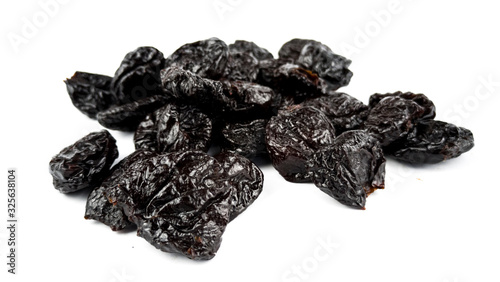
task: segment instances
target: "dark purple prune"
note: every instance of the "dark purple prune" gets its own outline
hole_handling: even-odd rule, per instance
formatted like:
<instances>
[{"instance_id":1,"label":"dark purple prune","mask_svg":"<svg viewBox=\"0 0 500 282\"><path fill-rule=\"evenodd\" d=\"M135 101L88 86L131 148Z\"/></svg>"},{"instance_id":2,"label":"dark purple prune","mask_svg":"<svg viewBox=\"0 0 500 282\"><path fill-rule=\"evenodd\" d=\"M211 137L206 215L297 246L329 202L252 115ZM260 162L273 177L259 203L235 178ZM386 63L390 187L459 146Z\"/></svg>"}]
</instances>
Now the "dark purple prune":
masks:
<instances>
[{"instance_id":1,"label":"dark purple prune","mask_svg":"<svg viewBox=\"0 0 500 282\"><path fill-rule=\"evenodd\" d=\"M140 122L144 119L146 115L165 105L169 101L164 95L157 95L155 96L149 97L130 103L119 106L116 106L104 111L98 113L97 118L98 122L103 126L109 129L124 131L135 131Z\"/></svg>"},{"instance_id":2,"label":"dark purple prune","mask_svg":"<svg viewBox=\"0 0 500 282\"><path fill-rule=\"evenodd\" d=\"M244 119L246 120L258 118L267 118L271 116L274 109L278 106L280 98L274 92L271 88L254 83L242 81L223 81L223 92L226 97L232 101L224 107L222 114L231 118Z\"/></svg>"},{"instance_id":3,"label":"dark purple prune","mask_svg":"<svg viewBox=\"0 0 500 282\"><path fill-rule=\"evenodd\" d=\"M398 91L398 92L382 94L377 93L370 96L369 103L369 107L372 108L377 104L383 99L387 97L399 97L404 99L413 101L419 105L424 108L425 112L419 119L434 119L436 112L435 106L433 102L429 98L423 94L416 94L409 92L404 92Z\"/></svg>"},{"instance_id":4,"label":"dark purple prune","mask_svg":"<svg viewBox=\"0 0 500 282\"><path fill-rule=\"evenodd\" d=\"M222 77L228 61L228 46L221 40L216 37L187 44L182 46L166 59L165 66L168 67L177 67L191 72L204 78L219 79Z\"/></svg>"},{"instance_id":5,"label":"dark purple prune","mask_svg":"<svg viewBox=\"0 0 500 282\"><path fill-rule=\"evenodd\" d=\"M265 60L273 59L273 55L267 50L258 46L254 43L248 41L238 40L234 43L229 45L229 60L225 71L224 78L230 80L239 80L243 81L256 82L258 75L260 66L259 65L260 61Z\"/></svg>"},{"instance_id":6,"label":"dark purple prune","mask_svg":"<svg viewBox=\"0 0 500 282\"><path fill-rule=\"evenodd\" d=\"M375 190L384 188L385 168L385 159L382 150L378 141L364 131L360 130L354 130L345 132L337 137L333 142L333 144L322 148L312 155L308 163L308 169L311 173L311 177L316 186L324 192L337 200L342 204L357 208L364 208L366 200L366 196Z\"/></svg>"},{"instance_id":7,"label":"dark purple prune","mask_svg":"<svg viewBox=\"0 0 500 282\"><path fill-rule=\"evenodd\" d=\"M336 89L348 85L353 74L348 68L351 63L351 61L341 56L336 54L327 46L317 41L301 39L293 39L283 45L279 51L279 58L283 60L289 60L293 63L298 65L316 74L327 82L331 88Z\"/></svg>"},{"instance_id":8,"label":"dark purple prune","mask_svg":"<svg viewBox=\"0 0 500 282\"><path fill-rule=\"evenodd\" d=\"M144 150L137 150L122 160L112 168L109 176L103 181L101 185L93 190L88 197L86 205L85 219L91 219L99 221L110 227L114 231L121 230L133 224L133 223L129 221L123 210L120 206L112 204L107 198L106 194L114 185L119 185L122 178L126 177L125 172L132 163L157 155L153 152Z\"/></svg>"},{"instance_id":9,"label":"dark purple prune","mask_svg":"<svg viewBox=\"0 0 500 282\"><path fill-rule=\"evenodd\" d=\"M134 141L136 149L141 148L163 153L168 152L174 152L190 150L194 150L207 151L210 145L212 130L212 124L210 118L195 107L188 105L175 104L170 103L150 114L139 124L134 136Z\"/></svg>"},{"instance_id":10,"label":"dark purple prune","mask_svg":"<svg viewBox=\"0 0 500 282\"><path fill-rule=\"evenodd\" d=\"M165 67L165 60L163 55L160 51L153 47L140 47L135 50L127 54L121 63L112 80L111 89L119 105L130 103L148 97L161 94L161 88L160 71Z\"/></svg>"},{"instance_id":11,"label":"dark purple prune","mask_svg":"<svg viewBox=\"0 0 500 282\"><path fill-rule=\"evenodd\" d=\"M224 170L228 180L230 187L234 190L232 194L233 199L233 208L230 216L230 220L233 220L255 201L262 191L264 178L262 171L251 161L241 155L228 152L224 152L214 156L219 162Z\"/></svg>"},{"instance_id":12,"label":"dark purple prune","mask_svg":"<svg viewBox=\"0 0 500 282\"><path fill-rule=\"evenodd\" d=\"M83 113L89 117L94 119L99 112L107 109L116 103L112 94L111 95L110 87L112 78L108 76L77 71L71 78L64 81L67 87L67 91L74 106Z\"/></svg>"},{"instance_id":13,"label":"dark purple prune","mask_svg":"<svg viewBox=\"0 0 500 282\"><path fill-rule=\"evenodd\" d=\"M327 92L327 95L311 99L304 101L301 105L305 107L308 106L318 109L324 113L330 120L338 133L359 128L366 119L368 115L368 106L350 95L343 93L330 91L332 92Z\"/></svg>"},{"instance_id":14,"label":"dark purple prune","mask_svg":"<svg viewBox=\"0 0 500 282\"><path fill-rule=\"evenodd\" d=\"M422 120L416 124L412 130L405 139L396 142L385 149L386 153L393 156L398 160L414 164L431 164L457 157L471 149L474 145L474 140L472 132L465 128L456 126L452 124L440 121L432 120Z\"/></svg>"},{"instance_id":15,"label":"dark purple prune","mask_svg":"<svg viewBox=\"0 0 500 282\"><path fill-rule=\"evenodd\" d=\"M315 151L326 145L332 144L335 137L335 129L326 116L320 111L311 107L297 107L297 106L281 112L276 116L271 118L266 127L266 145L273 165L286 180L292 182L307 182L311 180L310 175L305 166L308 159Z\"/></svg>"},{"instance_id":16,"label":"dark purple prune","mask_svg":"<svg viewBox=\"0 0 500 282\"><path fill-rule=\"evenodd\" d=\"M267 151L265 139L265 136L267 121L266 119L259 119L246 122L235 122L237 123L227 122L222 130L222 150L237 153L248 158L253 158L257 156L262 156L267 155Z\"/></svg>"},{"instance_id":17,"label":"dark purple prune","mask_svg":"<svg viewBox=\"0 0 500 282\"><path fill-rule=\"evenodd\" d=\"M399 139L405 138L419 120L425 115L426 109L414 101L405 99L397 96L390 96L379 101L370 111L367 119L364 124L364 128L371 134L380 141L381 145L384 147L388 146Z\"/></svg>"},{"instance_id":18,"label":"dark purple prune","mask_svg":"<svg viewBox=\"0 0 500 282\"><path fill-rule=\"evenodd\" d=\"M56 189L63 193L69 193L88 188L93 188L101 184L102 180L108 175L110 167L118 156L118 152L115 140L108 131L105 130L91 133L80 139L73 144L65 148L50 160L49 171L53 178L53 184Z\"/></svg>"}]
</instances>

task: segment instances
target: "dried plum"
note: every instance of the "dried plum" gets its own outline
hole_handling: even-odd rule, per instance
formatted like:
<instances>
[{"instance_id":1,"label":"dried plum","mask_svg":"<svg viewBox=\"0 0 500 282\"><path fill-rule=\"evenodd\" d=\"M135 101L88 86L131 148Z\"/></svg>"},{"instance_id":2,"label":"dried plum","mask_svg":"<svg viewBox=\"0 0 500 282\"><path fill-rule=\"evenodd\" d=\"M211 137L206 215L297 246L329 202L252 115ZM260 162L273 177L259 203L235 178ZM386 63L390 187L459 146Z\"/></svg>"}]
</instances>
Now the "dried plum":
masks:
<instances>
[{"instance_id":1,"label":"dried plum","mask_svg":"<svg viewBox=\"0 0 500 282\"><path fill-rule=\"evenodd\" d=\"M223 92L226 97L232 101L224 107L223 114L231 118L246 119L245 120L265 117L269 118L272 114L274 109L278 106L280 97L270 88L254 83L242 81L223 81Z\"/></svg>"},{"instance_id":2,"label":"dried plum","mask_svg":"<svg viewBox=\"0 0 500 282\"><path fill-rule=\"evenodd\" d=\"M77 71L71 78L64 81L66 85L68 93L74 106L84 114L91 118L96 118L97 113L107 109L115 104L114 96L111 94L110 87L112 78L108 76Z\"/></svg>"},{"instance_id":3,"label":"dried plum","mask_svg":"<svg viewBox=\"0 0 500 282\"><path fill-rule=\"evenodd\" d=\"M335 137L335 129L326 116L320 111L311 107L294 107L282 112L279 115L271 118L266 127L266 145L273 165L286 180L292 182L306 182L310 181L310 174L306 169L306 162L310 156L317 150L326 145L331 145Z\"/></svg>"},{"instance_id":4,"label":"dried plum","mask_svg":"<svg viewBox=\"0 0 500 282\"><path fill-rule=\"evenodd\" d=\"M415 94L411 92L404 92L398 91L398 92L382 94L377 93L370 96L369 103L369 107L372 108L376 106L381 100L387 97L397 97L412 101L424 108L425 112L419 119L434 119L436 112L435 106L433 102L429 98L423 94Z\"/></svg>"},{"instance_id":5,"label":"dried plum","mask_svg":"<svg viewBox=\"0 0 500 282\"><path fill-rule=\"evenodd\" d=\"M118 156L118 152L115 140L108 131L105 130L91 133L80 139L73 144L65 148L50 160L49 171L53 178L53 184L56 189L63 193L69 193L88 188L93 188L101 184L102 180L108 175L110 167Z\"/></svg>"},{"instance_id":6,"label":"dried plum","mask_svg":"<svg viewBox=\"0 0 500 282\"><path fill-rule=\"evenodd\" d=\"M366 196L376 189L384 188L385 168L385 157L378 141L364 131L360 130L354 130L345 132L337 137L334 141L332 145L321 148L313 154L308 162L308 169L311 173L311 177L316 186L324 192L337 200L343 204L357 208L364 208L366 200Z\"/></svg>"},{"instance_id":7,"label":"dried plum","mask_svg":"<svg viewBox=\"0 0 500 282\"><path fill-rule=\"evenodd\" d=\"M260 47L254 43L248 41L238 40L229 45L229 60L225 71L224 78L230 80L239 80L243 81L256 82L259 72L261 61L266 60L273 59L273 55L265 49Z\"/></svg>"},{"instance_id":8,"label":"dried plum","mask_svg":"<svg viewBox=\"0 0 500 282\"><path fill-rule=\"evenodd\" d=\"M266 119L258 119L247 122L239 122L231 123L233 122L226 123L222 131L222 147L223 151L228 151L240 154L248 158L267 155L267 151L265 139L265 136L267 121Z\"/></svg>"},{"instance_id":9,"label":"dried plum","mask_svg":"<svg viewBox=\"0 0 500 282\"><path fill-rule=\"evenodd\" d=\"M127 104L148 97L161 94L161 88L160 71L165 67L165 60L163 55L160 51L153 47L140 47L135 50L127 54L121 63L114 76L111 85L111 89L119 105Z\"/></svg>"}]
</instances>

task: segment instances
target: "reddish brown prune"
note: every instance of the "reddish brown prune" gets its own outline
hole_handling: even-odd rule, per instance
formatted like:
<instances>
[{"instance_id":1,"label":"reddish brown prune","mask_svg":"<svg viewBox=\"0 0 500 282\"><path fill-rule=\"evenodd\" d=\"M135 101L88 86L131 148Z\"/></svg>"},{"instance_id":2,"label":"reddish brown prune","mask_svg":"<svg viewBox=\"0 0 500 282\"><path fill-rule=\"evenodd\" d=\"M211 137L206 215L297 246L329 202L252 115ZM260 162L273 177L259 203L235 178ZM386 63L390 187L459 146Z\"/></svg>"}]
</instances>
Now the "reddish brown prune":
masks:
<instances>
[{"instance_id":1,"label":"reddish brown prune","mask_svg":"<svg viewBox=\"0 0 500 282\"><path fill-rule=\"evenodd\" d=\"M128 218L121 207L117 205L113 205L108 199L106 195L112 187L119 184L123 177L126 177L125 172L133 163L156 155L155 153L145 150L137 150L122 160L117 165L113 166L109 175L102 183L102 184L93 190L88 197L86 205L85 219L91 219L99 221L110 227L114 231L121 230L133 224Z\"/></svg>"},{"instance_id":2,"label":"reddish brown prune","mask_svg":"<svg viewBox=\"0 0 500 282\"><path fill-rule=\"evenodd\" d=\"M65 148L50 160L49 171L53 178L53 184L56 189L63 193L69 193L88 188L93 188L101 184L102 180L108 175L110 167L118 156L118 152L115 140L108 131L105 130L91 133L80 139L73 144Z\"/></svg>"},{"instance_id":3,"label":"reddish brown prune","mask_svg":"<svg viewBox=\"0 0 500 282\"><path fill-rule=\"evenodd\" d=\"M121 105L133 102L148 97L161 94L161 88L160 71L164 68L165 62L164 56L160 51L153 47L140 47L135 50L127 54L121 63L114 76L111 85L111 89L118 104Z\"/></svg>"},{"instance_id":4,"label":"reddish brown prune","mask_svg":"<svg viewBox=\"0 0 500 282\"><path fill-rule=\"evenodd\" d=\"M276 116L271 118L266 127L266 141L267 149L273 165L286 180L292 182L307 182L311 181L310 174L306 169L306 162L313 153L322 147L331 144L335 137L335 129L326 116L320 111L311 107L292 107Z\"/></svg>"},{"instance_id":5,"label":"reddish brown prune","mask_svg":"<svg viewBox=\"0 0 500 282\"><path fill-rule=\"evenodd\" d=\"M119 106L112 107L104 111L99 112L97 115L97 119L100 124L108 129L126 131L135 131L140 122L145 118L145 116L166 104L168 100L164 95L157 95L155 96L149 97L130 103Z\"/></svg>"},{"instance_id":6,"label":"reddish brown prune","mask_svg":"<svg viewBox=\"0 0 500 282\"><path fill-rule=\"evenodd\" d=\"M279 51L279 58L283 60L288 60L295 64L316 74L327 82L331 88L336 89L348 85L353 74L348 68L351 63L351 61L341 56L336 54L327 46L318 41L301 39L293 39L283 45Z\"/></svg>"},{"instance_id":7,"label":"reddish brown prune","mask_svg":"<svg viewBox=\"0 0 500 282\"><path fill-rule=\"evenodd\" d=\"M378 141L364 131L360 130L354 130L345 132L337 137L330 146L323 147L313 154L308 162L308 169L311 173L311 177L316 186L324 192L337 200L343 204L357 208L364 208L367 195L378 189L384 188L385 168L385 159L382 150Z\"/></svg>"},{"instance_id":8,"label":"reddish brown prune","mask_svg":"<svg viewBox=\"0 0 500 282\"><path fill-rule=\"evenodd\" d=\"M225 71L224 78L230 80L239 80L243 81L256 82L259 72L261 61L266 60L273 59L273 55L265 49L260 47L254 43L248 41L238 40L229 45L229 60Z\"/></svg>"},{"instance_id":9,"label":"reddish brown prune","mask_svg":"<svg viewBox=\"0 0 500 282\"><path fill-rule=\"evenodd\" d=\"M432 120L422 120L417 123L407 137L399 141L392 144L387 148L385 148L386 153L392 156L398 160L414 164L431 164L436 163L453 158L455 158L468 151L474 146L474 140L472 132L465 128L456 126L452 124L440 121Z\"/></svg>"},{"instance_id":10,"label":"reddish brown prune","mask_svg":"<svg viewBox=\"0 0 500 282\"><path fill-rule=\"evenodd\" d=\"M228 61L228 46L221 40L216 37L187 44L182 46L166 59L165 66L168 67L177 67L191 72L204 78L217 79L222 77Z\"/></svg>"},{"instance_id":11,"label":"reddish brown prune","mask_svg":"<svg viewBox=\"0 0 500 282\"><path fill-rule=\"evenodd\" d=\"M170 103L150 114L139 124L134 136L134 141L136 149L145 149L157 152L178 152L188 150L194 150L207 151L210 145L212 130L212 124L210 118L195 107L190 105Z\"/></svg>"},{"instance_id":12,"label":"reddish brown prune","mask_svg":"<svg viewBox=\"0 0 500 282\"><path fill-rule=\"evenodd\" d=\"M267 151L265 139L265 136L267 121L266 119L259 119L246 122L227 122L222 130L222 150L237 153L248 158L253 158L257 156L267 156Z\"/></svg>"},{"instance_id":13,"label":"reddish brown prune","mask_svg":"<svg viewBox=\"0 0 500 282\"><path fill-rule=\"evenodd\" d=\"M64 81L66 85L68 93L74 106L84 114L91 118L95 118L98 112L108 109L116 103L114 97L111 93L110 88L112 77L96 74L77 71L72 77Z\"/></svg>"}]
</instances>

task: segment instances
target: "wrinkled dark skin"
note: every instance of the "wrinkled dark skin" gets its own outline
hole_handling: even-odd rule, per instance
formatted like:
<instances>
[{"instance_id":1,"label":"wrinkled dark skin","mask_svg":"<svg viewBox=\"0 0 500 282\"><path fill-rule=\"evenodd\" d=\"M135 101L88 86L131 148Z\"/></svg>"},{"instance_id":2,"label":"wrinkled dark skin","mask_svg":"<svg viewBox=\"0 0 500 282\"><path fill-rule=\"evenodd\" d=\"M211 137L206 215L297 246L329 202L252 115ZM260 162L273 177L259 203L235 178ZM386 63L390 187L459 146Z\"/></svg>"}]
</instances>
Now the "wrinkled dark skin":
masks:
<instances>
[{"instance_id":1,"label":"wrinkled dark skin","mask_svg":"<svg viewBox=\"0 0 500 282\"><path fill-rule=\"evenodd\" d=\"M118 156L118 152L115 139L110 135L108 131L105 130L91 133L65 148L50 160L49 171L53 178L53 184L56 189L63 193L69 193L88 188L93 188L100 185L103 179L108 175L110 167Z\"/></svg>"},{"instance_id":2,"label":"wrinkled dark skin","mask_svg":"<svg viewBox=\"0 0 500 282\"><path fill-rule=\"evenodd\" d=\"M111 94L110 87L112 78L108 76L77 71L71 78L64 81L66 85L68 93L74 106L83 113L89 117L94 119L99 112L107 109L115 104L114 96Z\"/></svg>"},{"instance_id":3,"label":"wrinkled dark skin","mask_svg":"<svg viewBox=\"0 0 500 282\"><path fill-rule=\"evenodd\" d=\"M212 123L208 116L203 113L195 107L188 105L175 104L170 103L152 113L145 118L138 126L134 136L134 141L136 149L142 148L161 153L172 152L180 152L190 150L208 151L210 145L212 130Z\"/></svg>"},{"instance_id":4,"label":"wrinkled dark skin","mask_svg":"<svg viewBox=\"0 0 500 282\"><path fill-rule=\"evenodd\" d=\"M288 60L295 64L316 74L327 82L332 89L336 89L348 85L353 74L348 68L351 63L351 61L341 56L336 54L327 46L317 41L301 39L293 39L283 45L279 51L279 58L283 60Z\"/></svg>"},{"instance_id":5,"label":"wrinkled dark skin","mask_svg":"<svg viewBox=\"0 0 500 282\"><path fill-rule=\"evenodd\" d=\"M119 105L125 104L140 100L152 96L161 94L161 88L160 71L165 67L165 60L163 54L154 47L140 47L135 50L127 54L121 63L112 80L111 89Z\"/></svg>"},{"instance_id":6,"label":"wrinkled dark skin","mask_svg":"<svg viewBox=\"0 0 500 282\"><path fill-rule=\"evenodd\" d=\"M252 82L256 82L259 73L260 63L261 61L266 60L273 59L273 55L267 50L258 46L255 43L241 40L238 40L234 43L229 45L229 58L224 77L225 79L234 81L238 80Z\"/></svg>"},{"instance_id":7,"label":"wrinkled dark skin","mask_svg":"<svg viewBox=\"0 0 500 282\"><path fill-rule=\"evenodd\" d=\"M188 151L188 152L166 154L136 162L127 170L120 184L113 187L108 196L111 202L123 207L124 212L138 227L138 235L144 238L153 245L163 251L183 254L189 258L199 260L209 259L214 256L220 245L222 235L234 209L234 198L224 170L217 160L201 152Z\"/></svg>"},{"instance_id":8,"label":"wrinkled dark skin","mask_svg":"<svg viewBox=\"0 0 500 282\"><path fill-rule=\"evenodd\" d=\"M103 126L109 129L124 131L135 131L140 122L150 113L163 106L169 101L164 95L157 95L155 96L149 97L130 103L119 106L116 106L102 112L98 113L97 118L98 122Z\"/></svg>"},{"instance_id":9,"label":"wrinkled dark skin","mask_svg":"<svg viewBox=\"0 0 500 282\"><path fill-rule=\"evenodd\" d=\"M406 138L395 143L385 149L386 153L401 161L416 164L431 164L436 163L457 157L473 148L474 144L474 140L472 132L465 128L456 126L452 124L440 121L432 120L424 120L417 123L416 125Z\"/></svg>"},{"instance_id":10,"label":"wrinkled dark skin","mask_svg":"<svg viewBox=\"0 0 500 282\"><path fill-rule=\"evenodd\" d=\"M366 196L375 190L384 188L385 168L385 160L382 149L378 141L364 131L360 130L354 130L345 132L337 137L334 141L332 145L324 147L312 155L308 163L308 168L311 173L311 177L316 186L324 192L337 200L342 204L356 208L364 208L366 201Z\"/></svg>"},{"instance_id":11,"label":"wrinkled dark skin","mask_svg":"<svg viewBox=\"0 0 500 282\"><path fill-rule=\"evenodd\" d=\"M370 96L369 103L369 107L372 108L376 106L381 100L387 97L397 97L408 100L412 101L423 107L425 112L419 119L434 119L436 113L436 109L434 104L428 97L423 94L416 94L409 92L404 92L398 91L398 92L382 94L377 93Z\"/></svg>"},{"instance_id":12,"label":"wrinkled dark skin","mask_svg":"<svg viewBox=\"0 0 500 282\"><path fill-rule=\"evenodd\" d=\"M367 117L368 115L368 107L360 101L353 97L347 94L339 92L335 92L331 91L327 95L316 98L306 100L300 105L313 107L323 112L330 120L334 126L337 133L340 133L349 130L353 130L359 128Z\"/></svg>"},{"instance_id":13,"label":"wrinkled dark skin","mask_svg":"<svg viewBox=\"0 0 500 282\"><path fill-rule=\"evenodd\" d=\"M307 182L311 181L310 174L306 169L306 163L310 156L317 150L324 146L332 144L335 137L335 129L326 116L320 111L311 107L292 107L286 111L282 111L279 115L271 118L266 127L266 139L267 149L273 165L286 180L292 182Z\"/></svg>"},{"instance_id":14,"label":"wrinkled dark skin","mask_svg":"<svg viewBox=\"0 0 500 282\"><path fill-rule=\"evenodd\" d=\"M195 42L183 45L167 58L165 63L165 67L177 67L191 72L204 78L208 78L216 80L222 77L227 65L229 53L228 46L221 40L217 38L211 38L209 39Z\"/></svg>"},{"instance_id":15,"label":"wrinkled dark skin","mask_svg":"<svg viewBox=\"0 0 500 282\"><path fill-rule=\"evenodd\" d=\"M228 180L230 187L233 191L232 195L233 199L233 206L229 220L233 220L255 201L262 191L264 176L261 170L256 165L246 158L238 154L228 152L224 152L215 156L215 157L221 165L224 170Z\"/></svg>"},{"instance_id":16,"label":"wrinkled dark skin","mask_svg":"<svg viewBox=\"0 0 500 282\"><path fill-rule=\"evenodd\" d=\"M247 122L227 123L222 130L222 150L237 153L248 158L253 158L257 156L263 156L267 155L267 151L265 139L265 136L267 121L266 119L258 119Z\"/></svg>"},{"instance_id":17,"label":"wrinkled dark skin","mask_svg":"<svg viewBox=\"0 0 500 282\"><path fill-rule=\"evenodd\" d=\"M133 223L129 221L121 206L111 204L106 195L111 188L112 187L119 184L123 177L126 177L125 172L133 163L156 155L156 153L145 150L137 150L122 160L117 165L113 166L109 175L102 183L100 186L95 188L90 194L87 200L85 215L85 219L91 219L99 221L110 227L114 231L122 230L128 226L133 225Z\"/></svg>"},{"instance_id":18,"label":"wrinkled dark skin","mask_svg":"<svg viewBox=\"0 0 500 282\"><path fill-rule=\"evenodd\" d=\"M237 119L247 119L245 120L260 118L269 118L272 114L279 104L279 97L271 88L254 83L242 81L223 81L223 90L224 94L227 98L232 100L232 103L228 103L223 114L230 120Z\"/></svg>"},{"instance_id":19,"label":"wrinkled dark skin","mask_svg":"<svg viewBox=\"0 0 500 282\"><path fill-rule=\"evenodd\" d=\"M416 123L425 115L426 109L414 101L395 96L396 97L391 96L383 99L379 102L371 109L363 128L378 139L382 146L385 147L398 140L406 137L413 128Z\"/></svg>"}]
</instances>

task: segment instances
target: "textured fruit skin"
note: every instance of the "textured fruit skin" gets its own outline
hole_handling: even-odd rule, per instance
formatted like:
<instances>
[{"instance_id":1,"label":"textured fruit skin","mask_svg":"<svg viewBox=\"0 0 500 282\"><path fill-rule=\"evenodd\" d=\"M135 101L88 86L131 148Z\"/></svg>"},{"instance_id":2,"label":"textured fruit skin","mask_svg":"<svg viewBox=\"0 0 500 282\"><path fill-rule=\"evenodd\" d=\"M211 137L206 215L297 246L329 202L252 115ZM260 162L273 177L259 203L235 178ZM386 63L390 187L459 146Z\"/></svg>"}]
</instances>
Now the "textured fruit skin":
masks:
<instances>
[{"instance_id":1,"label":"textured fruit skin","mask_svg":"<svg viewBox=\"0 0 500 282\"><path fill-rule=\"evenodd\" d=\"M261 61L266 60L273 59L273 55L265 49L260 47L254 43L248 41L238 40L229 45L229 56L227 66L224 73L224 79L235 81L241 81L256 82L258 77Z\"/></svg>"},{"instance_id":2,"label":"textured fruit skin","mask_svg":"<svg viewBox=\"0 0 500 282\"><path fill-rule=\"evenodd\" d=\"M226 123L222 131L222 150L237 153L250 159L259 156L267 156L268 154L265 141L266 127L268 120L264 119L258 119L247 122Z\"/></svg>"},{"instance_id":3,"label":"textured fruit skin","mask_svg":"<svg viewBox=\"0 0 500 282\"><path fill-rule=\"evenodd\" d=\"M287 60L294 64L296 64L305 69L309 70L317 75L328 83L329 87L336 89L348 85L353 74L348 68L351 63L351 61L341 56L336 54L327 46L318 41L303 39L292 39L292 40L284 44L279 51L279 58L283 60Z\"/></svg>"},{"instance_id":4,"label":"textured fruit skin","mask_svg":"<svg viewBox=\"0 0 500 282\"><path fill-rule=\"evenodd\" d=\"M276 169L287 181L294 182L311 182L310 174L306 169L306 163L310 156L317 150L324 146L332 144L335 137L335 129L326 116L320 111L311 107L292 107L271 118L266 127L266 141L267 149L273 165Z\"/></svg>"},{"instance_id":5,"label":"textured fruit skin","mask_svg":"<svg viewBox=\"0 0 500 282\"><path fill-rule=\"evenodd\" d=\"M64 149L52 158L49 164L49 171L53 178L53 184L56 189L63 193L69 193L88 188L93 188L101 184L102 180L106 177L112 164L118 156L118 152L115 140L108 131L104 130L103 131L90 133Z\"/></svg>"},{"instance_id":6,"label":"textured fruit skin","mask_svg":"<svg viewBox=\"0 0 500 282\"><path fill-rule=\"evenodd\" d=\"M170 103L148 115L139 125L134 135L134 141L136 149L145 149L161 153L172 152L179 152L191 150L208 151L211 143L212 127L212 123L210 118L195 107L191 105Z\"/></svg>"},{"instance_id":7,"label":"textured fruit skin","mask_svg":"<svg viewBox=\"0 0 500 282\"><path fill-rule=\"evenodd\" d=\"M144 46L140 47L126 55L116 72L112 80L111 86L111 90L116 100L118 105L127 104L148 97L161 94L161 88L160 71L164 68L165 60L163 55L160 51L153 47Z\"/></svg>"},{"instance_id":8,"label":"textured fruit skin","mask_svg":"<svg viewBox=\"0 0 500 282\"><path fill-rule=\"evenodd\" d=\"M337 137L334 141L332 145L324 147L320 149L312 155L307 164L308 169L311 173L311 177L316 186L320 188L325 193L334 198L342 204L356 208L364 208L367 195L378 189L384 188L385 168L385 159L382 148L377 140L364 131L360 130L354 130L345 132Z\"/></svg>"},{"instance_id":9,"label":"textured fruit skin","mask_svg":"<svg viewBox=\"0 0 500 282\"><path fill-rule=\"evenodd\" d=\"M371 95L369 99L369 107L370 109L374 107L383 99L387 97L398 97L410 101L414 102L423 108L424 108L424 112L420 118L421 120L428 119L434 119L436 114L436 109L434 104L426 95L422 94L417 94L410 92L406 92L396 91L398 92L382 94L378 93Z\"/></svg>"},{"instance_id":10,"label":"textured fruit skin","mask_svg":"<svg viewBox=\"0 0 500 282\"><path fill-rule=\"evenodd\" d=\"M400 161L416 164L429 164L438 163L453 158L455 158L468 151L474 147L474 138L472 132L465 128L456 126L452 124L435 120L424 120L417 123L413 129L405 139L393 144L385 150L387 154L392 156Z\"/></svg>"},{"instance_id":11,"label":"textured fruit skin","mask_svg":"<svg viewBox=\"0 0 500 282\"><path fill-rule=\"evenodd\" d=\"M191 72L204 78L219 79L223 76L228 61L229 51L228 46L220 39L214 37L208 39L186 44L182 46L166 59L165 64L166 67L176 67Z\"/></svg>"},{"instance_id":12,"label":"textured fruit skin","mask_svg":"<svg viewBox=\"0 0 500 282\"><path fill-rule=\"evenodd\" d=\"M121 230L134 224L128 219L121 207L117 205L113 205L108 199L106 195L113 186L119 185L119 184L123 177L126 177L125 172L133 163L156 155L156 153L145 150L137 150L112 167L108 177L103 181L101 185L97 187L89 194L86 205L85 215L85 219L91 219L96 220L110 227L114 231Z\"/></svg>"},{"instance_id":13,"label":"textured fruit skin","mask_svg":"<svg viewBox=\"0 0 500 282\"><path fill-rule=\"evenodd\" d=\"M64 81L66 85L69 96L74 106L83 113L89 117L95 119L97 114L101 111L105 110L114 105L116 102L110 90L110 88L112 77L96 74L77 71L72 77Z\"/></svg>"},{"instance_id":14,"label":"textured fruit skin","mask_svg":"<svg viewBox=\"0 0 500 282\"><path fill-rule=\"evenodd\" d=\"M135 131L140 122L150 113L166 104L168 101L167 97L163 95L157 95L155 96L149 97L133 102L119 106L112 107L104 111L102 111L97 114L97 119L100 124L108 129L132 132Z\"/></svg>"}]
</instances>

